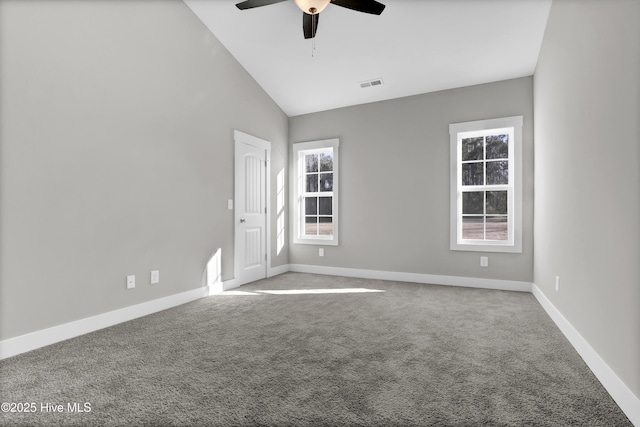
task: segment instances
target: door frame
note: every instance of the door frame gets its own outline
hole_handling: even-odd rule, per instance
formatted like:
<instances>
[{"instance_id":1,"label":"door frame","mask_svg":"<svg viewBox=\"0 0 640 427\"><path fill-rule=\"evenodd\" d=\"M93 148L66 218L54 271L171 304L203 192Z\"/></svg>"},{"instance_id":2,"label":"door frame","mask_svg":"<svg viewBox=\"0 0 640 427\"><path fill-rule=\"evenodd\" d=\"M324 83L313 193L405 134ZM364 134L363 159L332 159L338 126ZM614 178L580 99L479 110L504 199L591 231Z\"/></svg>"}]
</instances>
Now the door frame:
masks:
<instances>
[{"instance_id":1,"label":"door frame","mask_svg":"<svg viewBox=\"0 0 640 427\"><path fill-rule=\"evenodd\" d=\"M237 172L235 169L235 160L237 145L241 143L265 150L265 194L266 213L265 218L265 252L266 256L265 265L265 278L269 276L271 261L271 181L270 177L271 173L271 144L270 142L246 133L234 129L234 200L238 200ZM234 207L234 287L243 285L244 283L240 281L239 274L239 246L237 243L239 236L237 224L239 224L240 218L240 212Z\"/></svg>"}]
</instances>

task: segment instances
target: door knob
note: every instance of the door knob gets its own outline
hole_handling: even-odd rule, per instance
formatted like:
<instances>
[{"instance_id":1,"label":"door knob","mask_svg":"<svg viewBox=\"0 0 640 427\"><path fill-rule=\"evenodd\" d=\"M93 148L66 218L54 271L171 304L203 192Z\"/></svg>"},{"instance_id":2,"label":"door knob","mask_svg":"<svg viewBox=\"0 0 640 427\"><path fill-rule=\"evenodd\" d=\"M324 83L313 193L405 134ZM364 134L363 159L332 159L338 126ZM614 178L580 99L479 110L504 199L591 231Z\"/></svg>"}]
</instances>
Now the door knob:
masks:
<instances>
[{"instance_id":1,"label":"door knob","mask_svg":"<svg viewBox=\"0 0 640 427\"><path fill-rule=\"evenodd\" d=\"M241 223L245 223L247 221L243 218L241 218L240 221Z\"/></svg>"}]
</instances>

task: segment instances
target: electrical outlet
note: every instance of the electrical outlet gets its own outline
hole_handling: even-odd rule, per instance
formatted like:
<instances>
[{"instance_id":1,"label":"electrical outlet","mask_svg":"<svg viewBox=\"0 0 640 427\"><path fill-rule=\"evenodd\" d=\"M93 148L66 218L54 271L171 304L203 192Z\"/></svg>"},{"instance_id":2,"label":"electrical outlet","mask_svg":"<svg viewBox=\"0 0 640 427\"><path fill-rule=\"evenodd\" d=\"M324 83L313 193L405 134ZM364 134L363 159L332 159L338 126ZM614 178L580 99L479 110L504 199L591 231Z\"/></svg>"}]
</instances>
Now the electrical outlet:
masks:
<instances>
[{"instance_id":1,"label":"electrical outlet","mask_svg":"<svg viewBox=\"0 0 640 427\"><path fill-rule=\"evenodd\" d=\"M324 248L319 248L319 255L320 257L324 257Z\"/></svg>"},{"instance_id":2,"label":"electrical outlet","mask_svg":"<svg viewBox=\"0 0 640 427\"><path fill-rule=\"evenodd\" d=\"M155 284L159 283L159 270L153 270L155 271L151 271L151 284Z\"/></svg>"},{"instance_id":3,"label":"electrical outlet","mask_svg":"<svg viewBox=\"0 0 640 427\"><path fill-rule=\"evenodd\" d=\"M127 289L131 289L135 288L135 275L131 275L127 276Z\"/></svg>"},{"instance_id":4,"label":"electrical outlet","mask_svg":"<svg viewBox=\"0 0 640 427\"><path fill-rule=\"evenodd\" d=\"M559 292L560 281L560 277L559 276L555 276L555 288L556 292Z\"/></svg>"},{"instance_id":5,"label":"electrical outlet","mask_svg":"<svg viewBox=\"0 0 640 427\"><path fill-rule=\"evenodd\" d=\"M483 267L488 267L488 257L486 256L481 256L480 259L480 266Z\"/></svg>"}]
</instances>

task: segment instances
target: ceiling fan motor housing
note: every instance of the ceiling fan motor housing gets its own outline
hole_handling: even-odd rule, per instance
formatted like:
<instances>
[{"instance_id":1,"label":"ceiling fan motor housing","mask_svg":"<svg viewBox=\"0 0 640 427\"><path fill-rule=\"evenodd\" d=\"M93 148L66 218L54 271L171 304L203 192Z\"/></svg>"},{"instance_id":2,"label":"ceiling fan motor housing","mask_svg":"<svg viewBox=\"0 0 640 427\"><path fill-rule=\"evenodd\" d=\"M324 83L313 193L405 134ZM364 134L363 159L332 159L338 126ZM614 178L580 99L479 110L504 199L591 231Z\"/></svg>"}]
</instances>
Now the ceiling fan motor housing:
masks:
<instances>
[{"instance_id":1,"label":"ceiling fan motor housing","mask_svg":"<svg viewBox=\"0 0 640 427\"><path fill-rule=\"evenodd\" d=\"M318 14L323 11L330 2L330 0L294 0L297 6L305 13L312 15Z\"/></svg>"}]
</instances>

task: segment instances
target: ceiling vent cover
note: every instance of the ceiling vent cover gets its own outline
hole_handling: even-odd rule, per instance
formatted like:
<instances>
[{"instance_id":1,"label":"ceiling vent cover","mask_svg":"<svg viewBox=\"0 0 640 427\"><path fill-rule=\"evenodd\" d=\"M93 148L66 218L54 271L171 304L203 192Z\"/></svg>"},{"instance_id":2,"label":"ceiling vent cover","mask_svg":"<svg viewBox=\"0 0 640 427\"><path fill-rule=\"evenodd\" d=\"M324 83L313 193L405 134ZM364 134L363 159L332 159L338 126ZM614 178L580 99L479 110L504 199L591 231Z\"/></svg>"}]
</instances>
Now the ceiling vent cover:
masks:
<instances>
[{"instance_id":1,"label":"ceiling vent cover","mask_svg":"<svg viewBox=\"0 0 640 427\"><path fill-rule=\"evenodd\" d=\"M363 88L378 86L380 86L383 84L383 80L380 78L376 79L360 82L360 87Z\"/></svg>"}]
</instances>

